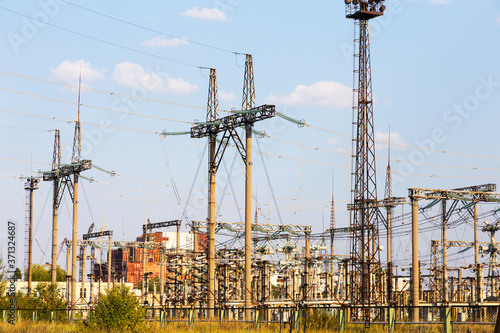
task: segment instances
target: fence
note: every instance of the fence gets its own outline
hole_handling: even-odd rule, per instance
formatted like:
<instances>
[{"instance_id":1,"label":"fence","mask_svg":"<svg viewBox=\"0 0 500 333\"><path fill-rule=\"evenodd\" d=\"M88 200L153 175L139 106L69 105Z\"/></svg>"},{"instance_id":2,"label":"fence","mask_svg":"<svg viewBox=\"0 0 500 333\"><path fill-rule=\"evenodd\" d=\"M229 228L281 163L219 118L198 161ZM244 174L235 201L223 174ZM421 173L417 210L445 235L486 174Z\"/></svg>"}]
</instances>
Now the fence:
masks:
<instances>
[{"instance_id":1,"label":"fence","mask_svg":"<svg viewBox=\"0 0 500 333\"><path fill-rule=\"evenodd\" d=\"M412 307L407 306L401 307L373 306L369 307L351 306L309 306L303 304L291 307L283 306L255 307L251 309L251 318L245 318L245 308L237 306L230 306L214 309L214 318L207 318L208 312L206 307L178 307L174 308L160 307L149 307L147 311L146 320L159 322L163 326L173 323L183 323L191 327L209 322L236 322L247 323L257 328L263 325L273 325L296 330L303 329L311 329L344 332L361 327L366 328L381 326L386 332L409 331L414 331L417 326L422 332L491 332L495 323L498 312L499 305L495 304L487 305L453 305L445 306L441 305ZM68 322L87 319L93 310L88 308L83 308L59 310L44 310L25 308L15 308L15 321L25 320L38 321L53 321ZM4 323L8 320L11 309L1 309Z\"/></svg>"}]
</instances>

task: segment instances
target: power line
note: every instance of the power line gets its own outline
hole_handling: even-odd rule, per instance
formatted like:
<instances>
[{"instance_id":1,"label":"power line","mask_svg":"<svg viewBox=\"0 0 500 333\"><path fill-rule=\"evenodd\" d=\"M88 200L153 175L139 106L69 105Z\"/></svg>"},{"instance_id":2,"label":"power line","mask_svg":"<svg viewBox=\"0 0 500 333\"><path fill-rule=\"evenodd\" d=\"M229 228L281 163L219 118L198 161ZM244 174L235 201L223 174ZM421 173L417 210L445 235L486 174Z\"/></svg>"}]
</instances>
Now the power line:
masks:
<instances>
[{"instance_id":1,"label":"power line","mask_svg":"<svg viewBox=\"0 0 500 333\"><path fill-rule=\"evenodd\" d=\"M170 105L206 110L206 106L199 106L162 100L150 98L139 96L132 96L132 95L98 89L82 86L81 90L107 95L111 95L117 97L123 97L132 99ZM60 86L72 89L78 89L80 86L76 85L49 80L29 76L0 70L0 74L34 81L44 83ZM218 110L223 112L230 113L230 111L226 110Z\"/></svg>"},{"instance_id":2,"label":"power line","mask_svg":"<svg viewBox=\"0 0 500 333\"><path fill-rule=\"evenodd\" d=\"M24 111L19 111L6 108L0 107L0 112L4 112L33 118L37 118L68 123L74 123L74 120L26 112ZM424 174L412 173L411 177L438 178L461 179L491 180L500 179L499 177L477 177L457 176L433 174ZM148 130L123 127L113 125L109 125L108 128L109 128L146 134L153 134L158 135L162 132ZM279 155L262 152L261 150L257 149L255 151L260 154L272 157L279 159L283 159L295 161L300 161L300 159L283 155ZM309 160L304 160L305 163L312 164L322 165L330 167L346 168L346 166L341 166L326 162L313 161ZM103 126L100 124L89 122L80 122L84 124L97 127ZM393 171L394 175L408 176L408 174ZM385 172L382 170L376 172L383 173Z\"/></svg>"},{"instance_id":3,"label":"power line","mask_svg":"<svg viewBox=\"0 0 500 333\"><path fill-rule=\"evenodd\" d=\"M46 25L86 38L106 44L133 52L152 57L171 62L195 68L202 69L208 69L208 67L201 66L161 56L146 52L105 40L82 33L66 28L62 27L40 19L36 17L32 17L2 6L0 6L0 9L13 13L31 20L35 20Z\"/></svg>"},{"instance_id":4,"label":"power line","mask_svg":"<svg viewBox=\"0 0 500 333\"><path fill-rule=\"evenodd\" d=\"M83 90L104 94L143 100L158 103L174 105L205 110L206 107L192 105L148 98L147 98L114 92L86 87L82 87ZM489 159L500 159L500 156L491 156L470 154L425 148L395 143L391 143L392 146L396 146L404 148L410 148L425 151L430 151L439 153ZM62 86L75 89L79 86L33 77L4 71L0 71L0 74L51 84ZM274 137L264 133L264 136L282 142L300 147L304 147L311 150L316 150L330 153L341 154L348 156L351 155L347 152L340 152L335 150L309 146L303 144L295 143L291 141ZM446 167L459 168L477 170L500 171L500 169L475 167L453 166L425 163L415 163L418 165L424 165ZM352 139L352 135L349 135L302 122L306 126L310 128L341 136L348 139ZM394 159L390 161L401 163L409 163L411 162ZM374 141L378 143L386 144L388 143L378 140ZM231 113L231 111L221 109L222 112ZM285 117L284 119L295 123L295 121L289 120ZM382 160L387 160L383 158L376 158Z\"/></svg>"},{"instance_id":5,"label":"power line","mask_svg":"<svg viewBox=\"0 0 500 333\"><path fill-rule=\"evenodd\" d=\"M78 8L95 14L109 19L141 29L159 34L177 39L181 39L193 44L209 48L220 51L237 55L244 54L237 52L228 50L223 48L217 47L203 43L198 42L181 37L180 37L160 31L156 30L136 24L102 13L64 0L59 0L62 2L73 6Z\"/></svg>"},{"instance_id":6,"label":"power line","mask_svg":"<svg viewBox=\"0 0 500 333\"><path fill-rule=\"evenodd\" d=\"M131 115L142 117L157 119L188 124L193 124L193 122L179 120L166 118L155 116L148 115L135 113L107 108L90 105L80 103L79 106L102 110ZM45 96L35 94L11 89L2 87L0 87L0 90L3 90L16 93L39 98L65 103L74 105L78 105L78 103Z\"/></svg>"}]
</instances>

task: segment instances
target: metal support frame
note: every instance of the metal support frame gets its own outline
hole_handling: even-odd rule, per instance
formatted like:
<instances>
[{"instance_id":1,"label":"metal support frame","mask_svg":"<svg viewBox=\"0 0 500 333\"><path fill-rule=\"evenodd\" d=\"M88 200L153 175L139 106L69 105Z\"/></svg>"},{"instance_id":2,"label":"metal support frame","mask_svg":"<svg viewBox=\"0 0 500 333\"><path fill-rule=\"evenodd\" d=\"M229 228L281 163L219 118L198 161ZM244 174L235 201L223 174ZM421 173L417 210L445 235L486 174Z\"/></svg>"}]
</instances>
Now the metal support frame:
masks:
<instances>
[{"instance_id":1,"label":"metal support frame","mask_svg":"<svg viewBox=\"0 0 500 333\"><path fill-rule=\"evenodd\" d=\"M371 320L370 305L378 301L381 296L381 278L372 276L381 274L378 223L379 214L376 208L377 202L374 132L373 113L373 105L368 21L373 18L382 15L385 8L384 1L371 2L363 0L355 2L346 1L346 18L354 19L359 33L355 40L354 67L353 126L357 136L353 141L353 147L352 198L350 226L352 227L351 250L351 262L353 275L350 292L351 303L362 307L362 316L368 327Z\"/></svg>"}]
</instances>

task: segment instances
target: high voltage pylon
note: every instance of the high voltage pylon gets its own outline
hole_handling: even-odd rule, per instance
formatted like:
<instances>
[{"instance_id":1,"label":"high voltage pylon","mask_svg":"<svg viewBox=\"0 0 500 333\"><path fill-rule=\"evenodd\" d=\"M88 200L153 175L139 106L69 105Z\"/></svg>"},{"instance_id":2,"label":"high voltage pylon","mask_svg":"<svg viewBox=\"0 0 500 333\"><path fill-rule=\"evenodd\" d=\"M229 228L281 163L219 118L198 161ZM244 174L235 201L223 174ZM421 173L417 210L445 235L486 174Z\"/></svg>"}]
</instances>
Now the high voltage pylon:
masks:
<instances>
[{"instance_id":1,"label":"high voltage pylon","mask_svg":"<svg viewBox=\"0 0 500 333\"><path fill-rule=\"evenodd\" d=\"M244 282L245 316L246 320L251 320L251 306L252 302L251 287L252 278L251 273L251 266L252 246L251 242L252 220L251 202L252 198L251 192L252 174L252 130L254 122L274 117L276 108L272 105L265 105L237 111L230 115L222 118L218 118L218 107L216 73L215 69L211 69L210 76L209 93L207 107L207 121L196 125L191 128L191 138L209 137L209 175L208 236L209 242L208 259L209 277L207 301L207 316L213 319L215 306L215 189L216 173L230 140L234 144L245 165L245 275ZM246 60L243 99L243 108L249 107L254 104L255 95L253 77L253 64L251 55L247 55ZM245 128L246 138L244 145L236 130L239 126ZM218 133L223 133L220 143L217 145L216 139Z\"/></svg>"},{"instance_id":2,"label":"high voltage pylon","mask_svg":"<svg viewBox=\"0 0 500 333\"><path fill-rule=\"evenodd\" d=\"M59 130L55 130L55 137L52 166L52 170L47 172L43 172L43 181L53 181L54 185L53 196L53 219L52 242L51 275L51 279L52 283L56 284L57 254L58 211L65 189L67 188L73 203L72 230L72 249L71 247L72 258L71 273L67 271L67 275L71 274L71 304L75 304L78 299L76 293L77 267L77 246L76 248L77 232L78 202L78 189L79 175L81 172L92 168L92 162L89 160L81 160L81 138L80 115L80 89L79 87L78 108L77 119L75 123L75 128L71 164L61 164L61 147L60 134ZM80 73L79 84L81 88L81 75ZM73 174L73 179L70 178Z\"/></svg>"},{"instance_id":3,"label":"high voltage pylon","mask_svg":"<svg viewBox=\"0 0 500 333\"><path fill-rule=\"evenodd\" d=\"M373 104L370 53L368 21L383 14L385 8L384 1L364 0L345 0L346 8L346 17L355 20L355 25L358 29L359 35L355 38L354 67L354 86L353 111L355 119L353 125L356 132L355 146L353 153L354 170L352 174L353 180L351 215L352 239L351 265L353 274L350 292L351 304L363 306L362 316L366 323L370 323L371 317L369 307L381 299L381 270L378 225L376 174L373 114Z\"/></svg>"}]
</instances>

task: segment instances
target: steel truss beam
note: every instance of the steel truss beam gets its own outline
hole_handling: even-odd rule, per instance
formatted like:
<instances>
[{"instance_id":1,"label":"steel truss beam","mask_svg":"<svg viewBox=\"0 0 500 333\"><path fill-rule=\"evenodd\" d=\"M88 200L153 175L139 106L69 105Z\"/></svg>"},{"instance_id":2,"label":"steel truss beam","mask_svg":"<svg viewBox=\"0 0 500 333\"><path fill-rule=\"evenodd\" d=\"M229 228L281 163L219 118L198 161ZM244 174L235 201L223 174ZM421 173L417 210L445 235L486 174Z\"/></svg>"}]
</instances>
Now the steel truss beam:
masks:
<instances>
[{"instance_id":1,"label":"steel truss beam","mask_svg":"<svg viewBox=\"0 0 500 333\"><path fill-rule=\"evenodd\" d=\"M294 225L272 224L263 224L259 223L258 225L252 225L252 230L264 233L279 232L285 232L290 234L305 233L310 233L313 227L306 225ZM245 223L239 222L216 222L215 224L216 228L235 232L238 231L245 231ZM208 221L192 221L193 228L208 228Z\"/></svg>"},{"instance_id":2,"label":"steel truss beam","mask_svg":"<svg viewBox=\"0 0 500 333\"><path fill-rule=\"evenodd\" d=\"M264 120L275 116L275 105L263 105L246 111L236 111L231 115L205 123L199 123L191 128L191 138L201 138L210 136L210 134L224 132L227 130L232 130L245 125L254 123L258 121Z\"/></svg>"},{"instance_id":3,"label":"steel truss beam","mask_svg":"<svg viewBox=\"0 0 500 333\"><path fill-rule=\"evenodd\" d=\"M168 221L153 223L145 224L142 226L143 232L143 234L146 234L147 230L150 230L165 227L169 227L173 226L180 227L181 223L181 220L170 220L172 221Z\"/></svg>"},{"instance_id":4,"label":"steel truss beam","mask_svg":"<svg viewBox=\"0 0 500 333\"><path fill-rule=\"evenodd\" d=\"M480 191L456 190L428 189L420 188L408 188L408 196L413 200L434 200L438 199L453 200L469 201L480 202L500 202L500 193Z\"/></svg>"},{"instance_id":5,"label":"steel truss beam","mask_svg":"<svg viewBox=\"0 0 500 333\"><path fill-rule=\"evenodd\" d=\"M107 236L113 236L113 231L111 230L108 230L99 232L84 234L83 236L83 240L87 240L93 238L97 238Z\"/></svg>"}]
</instances>

